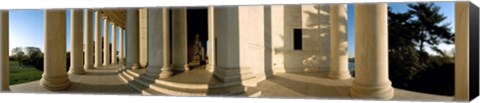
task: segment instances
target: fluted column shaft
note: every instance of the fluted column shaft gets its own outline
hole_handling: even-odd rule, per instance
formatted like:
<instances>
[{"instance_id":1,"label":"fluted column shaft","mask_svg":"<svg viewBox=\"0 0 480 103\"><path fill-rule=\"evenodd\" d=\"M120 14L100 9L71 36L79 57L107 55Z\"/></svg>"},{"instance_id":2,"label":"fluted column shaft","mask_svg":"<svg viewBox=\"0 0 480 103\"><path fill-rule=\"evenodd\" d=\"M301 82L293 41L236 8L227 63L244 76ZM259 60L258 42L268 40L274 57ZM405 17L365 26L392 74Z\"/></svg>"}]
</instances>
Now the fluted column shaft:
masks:
<instances>
[{"instance_id":1,"label":"fluted column shaft","mask_svg":"<svg viewBox=\"0 0 480 103\"><path fill-rule=\"evenodd\" d=\"M127 52L126 59L126 69L138 69L140 65L139 64L139 22L138 9L136 9L132 8L127 10L126 30L126 54Z\"/></svg>"},{"instance_id":2,"label":"fluted column shaft","mask_svg":"<svg viewBox=\"0 0 480 103\"><path fill-rule=\"evenodd\" d=\"M355 63L355 78L350 92L352 97L357 98L382 99L391 99L394 94L388 75L388 39L387 8L387 3L377 3L375 4L356 4L355 7Z\"/></svg>"},{"instance_id":3,"label":"fluted column shaft","mask_svg":"<svg viewBox=\"0 0 480 103\"><path fill-rule=\"evenodd\" d=\"M111 63L113 64L117 64L117 44L116 40L117 41L116 26L112 21L111 27L112 33L112 39L111 54Z\"/></svg>"},{"instance_id":4,"label":"fluted column shaft","mask_svg":"<svg viewBox=\"0 0 480 103\"><path fill-rule=\"evenodd\" d=\"M71 65L70 66L69 73L74 74L84 74L85 72L83 68L82 62L83 56L82 58L83 53L82 52L83 30L82 23L83 25L82 14L83 14L81 9L71 9L70 12L71 16L70 17L70 38L71 40L70 45L71 49L70 58Z\"/></svg>"},{"instance_id":5,"label":"fluted column shaft","mask_svg":"<svg viewBox=\"0 0 480 103\"><path fill-rule=\"evenodd\" d=\"M3 10L1 11L0 12L0 81L0 92L10 91L9 86L9 44L9 14L7 10Z\"/></svg>"},{"instance_id":6,"label":"fluted column shaft","mask_svg":"<svg viewBox=\"0 0 480 103\"><path fill-rule=\"evenodd\" d=\"M92 14L92 10L90 9L85 9L84 22L85 20L84 27L84 37L85 39L84 43L85 47L84 49L85 53L84 58L84 69L93 69L93 43L92 26L93 18L91 14Z\"/></svg>"},{"instance_id":7,"label":"fluted column shaft","mask_svg":"<svg viewBox=\"0 0 480 103\"><path fill-rule=\"evenodd\" d=\"M104 36L103 38L104 40L103 45L104 43L103 50L104 50L103 53L104 57L103 66L106 66L110 64L110 55L109 48L110 50L109 46L110 48L109 43L109 39L108 20L105 16L104 18L104 24L103 22L104 26L103 24L104 29L103 27L104 33L103 31Z\"/></svg>"},{"instance_id":8,"label":"fluted column shaft","mask_svg":"<svg viewBox=\"0 0 480 103\"><path fill-rule=\"evenodd\" d=\"M337 79L347 79L351 78L351 76L348 69L348 48L347 27L347 8L346 4L331 4L330 7L330 30L331 34L330 39L330 53L331 60L330 64L331 68L328 75L330 78Z\"/></svg>"},{"instance_id":9,"label":"fluted column shaft","mask_svg":"<svg viewBox=\"0 0 480 103\"><path fill-rule=\"evenodd\" d=\"M96 11L95 14L95 18L94 16L95 22L94 32L95 36L95 60L94 67L97 68L101 66L103 64L102 59L102 41L101 37L102 39L101 28L100 15L99 11Z\"/></svg>"},{"instance_id":10,"label":"fluted column shaft","mask_svg":"<svg viewBox=\"0 0 480 103\"><path fill-rule=\"evenodd\" d=\"M209 7L208 8L208 42L209 40L208 49L208 61L207 70L211 72L213 72L215 68L215 61L216 63L215 56L216 56L215 49L215 42L214 25L214 8L215 7L211 6Z\"/></svg>"},{"instance_id":11,"label":"fluted column shaft","mask_svg":"<svg viewBox=\"0 0 480 103\"><path fill-rule=\"evenodd\" d=\"M125 58L124 53L124 39L123 30L120 26L119 31L119 64L122 64L123 66L124 62L124 56Z\"/></svg>"},{"instance_id":12,"label":"fluted column shaft","mask_svg":"<svg viewBox=\"0 0 480 103\"><path fill-rule=\"evenodd\" d=\"M173 9L172 17L173 21L172 26L173 32L172 30L173 38L173 51L172 55L174 56L172 66L173 64L173 69L179 71L188 71L189 69L188 65L187 42L187 13L186 8L175 8L177 9Z\"/></svg>"},{"instance_id":13,"label":"fluted column shaft","mask_svg":"<svg viewBox=\"0 0 480 103\"><path fill-rule=\"evenodd\" d=\"M148 44L149 42L148 49L148 56L149 66L148 64L146 75L152 78L166 78L170 77L172 74L169 63L170 65L169 58L170 60L169 47L169 28L168 9L166 8L150 8L152 9L148 9L148 30Z\"/></svg>"},{"instance_id":14,"label":"fluted column shaft","mask_svg":"<svg viewBox=\"0 0 480 103\"><path fill-rule=\"evenodd\" d=\"M65 71L66 65L66 38L66 15L65 10L45 10L44 15L45 31L44 36L45 34L44 69L42 76L42 78L40 81L41 86L47 89L52 90L62 90L68 88L70 84L66 70Z\"/></svg>"}]
</instances>

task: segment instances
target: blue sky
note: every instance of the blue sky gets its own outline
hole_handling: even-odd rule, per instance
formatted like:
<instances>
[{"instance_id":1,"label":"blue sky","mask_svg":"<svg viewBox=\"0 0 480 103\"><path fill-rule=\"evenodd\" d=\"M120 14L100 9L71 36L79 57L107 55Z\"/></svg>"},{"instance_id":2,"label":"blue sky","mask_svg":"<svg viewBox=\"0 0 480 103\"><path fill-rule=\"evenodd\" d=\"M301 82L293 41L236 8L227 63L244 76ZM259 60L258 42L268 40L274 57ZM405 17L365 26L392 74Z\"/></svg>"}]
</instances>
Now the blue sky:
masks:
<instances>
[{"instance_id":1,"label":"blue sky","mask_svg":"<svg viewBox=\"0 0 480 103\"><path fill-rule=\"evenodd\" d=\"M43 10L10 10L9 12L10 22L9 27L10 25L10 50L15 47L24 46L22 47L28 46L32 46L39 47L44 52L44 39L43 32L44 34L43 14ZM354 57L354 23L354 5L349 3L347 7L348 11L348 33L349 57ZM436 2L436 5L439 5L441 8L440 13L444 14L448 18L442 23L446 23L448 22L452 23L450 26L454 32L454 2ZM407 3L389 3L389 7L391 7L394 12L404 12L408 10ZM69 30L70 32L69 19L70 15L69 14L69 10L67 10L67 51L71 50L70 49L70 37ZM440 45L440 49L449 50L455 46L452 45ZM118 33L118 27L117 30L117 42L119 38ZM109 23L109 30L111 34L111 27ZM426 51L431 51L428 47ZM103 29L103 20L101 23Z\"/></svg>"},{"instance_id":2,"label":"blue sky","mask_svg":"<svg viewBox=\"0 0 480 103\"><path fill-rule=\"evenodd\" d=\"M30 46L39 47L43 52L44 50L44 10L10 10L9 13L9 21L10 39L9 50L11 51L13 48L18 47L25 47ZM66 14L67 30L66 34L67 36L66 38L67 42L67 51L70 51L70 15L70 11L68 8ZM110 42L112 41L111 38L111 24L108 24L108 28L110 37ZM117 41L119 41L119 35L118 28L116 28L116 29ZM101 32L103 35L103 19L101 19ZM117 48L119 48L118 42L117 44ZM92 16L94 16L94 13L92 13ZM94 24L95 20L93 20Z\"/></svg>"}]
</instances>

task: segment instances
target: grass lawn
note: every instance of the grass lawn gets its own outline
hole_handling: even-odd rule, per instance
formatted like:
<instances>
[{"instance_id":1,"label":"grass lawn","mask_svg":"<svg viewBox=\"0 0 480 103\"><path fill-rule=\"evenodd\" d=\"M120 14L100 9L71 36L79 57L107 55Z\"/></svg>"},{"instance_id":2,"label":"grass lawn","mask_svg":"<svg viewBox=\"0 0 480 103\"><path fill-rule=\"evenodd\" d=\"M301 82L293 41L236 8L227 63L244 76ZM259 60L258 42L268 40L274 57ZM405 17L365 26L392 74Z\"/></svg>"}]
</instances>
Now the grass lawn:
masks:
<instances>
[{"instance_id":1,"label":"grass lawn","mask_svg":"<svg viewBox=\"0 0 480 103\"><path fill-rule=\"evenodd\" d=\"M10 66L9 83L11 85L18 84L33 81L38 80L41 78L42 72L38 70L33 67L19 66L19 65L18 61L10 61Z\"/></svg>"},{"instance_id":2,"label":"grass lawn","mask_svg":"<svg viewBox=\"0 0 480 103\"><path fill-rule=\"evenodd\" d=\"M20 66L19 62L17 61L9 61L9 66L12 67L16 67Z\"/></svg>"}]
</instances>

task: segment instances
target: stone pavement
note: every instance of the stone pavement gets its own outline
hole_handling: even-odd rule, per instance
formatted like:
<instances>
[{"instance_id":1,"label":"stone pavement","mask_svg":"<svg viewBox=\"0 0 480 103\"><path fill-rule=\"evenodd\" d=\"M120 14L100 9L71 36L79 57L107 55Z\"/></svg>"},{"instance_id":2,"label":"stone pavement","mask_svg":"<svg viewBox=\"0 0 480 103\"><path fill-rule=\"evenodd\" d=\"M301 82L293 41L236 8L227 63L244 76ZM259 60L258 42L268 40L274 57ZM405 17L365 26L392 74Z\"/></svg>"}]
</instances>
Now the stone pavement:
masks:
<instances>
[{"instance_id":1,"label":"stone pavement","mask_svg":"<svg viewBox=\"0 0 480 103\"><path fill-rule=\"evenodd\" d=\"M259 83L256 89L261 90L261 96L258 98L287 98L318 99L352 99L349 95L350 88L352 84L353 79L341 80L335 80L327 78L328 72L304 72L300 73L279 73ZM72 86L65 91L51 91L44 89L39 85L39 81L35 81L27 83L19 84L10 86L13 93L73 93L98 94L111 94L120 95L124 94L133 95L140 95L140 93L128 86L125 82L121 80L116 71L119 65L115 65L96 69L87 70L85 75L75 75L69 74L69 76ZM449 101L453 100L453 96L444 96L422 93L394 88L395 94L392 100L423 101ZM203 83L211 78L200 78L201 77L211 77L209 76L199 76L202 75L208 75L207 70L193 70L173 76L178 80L177 83L194 83L192 84ZM187 78L185 77L198 76L199 78ZM141 68L138 72L145 72ZM184 77L182 81L177 79ZM205 69L203 68L194 68L197 69Z\"/></svg>"},{"instance_id":2,"label":"stone pavement","mask_svg":"<svg viewBox=\"0 0 480 103\"><path fill-rule=\"evenodd\" d=\"M112 65L110 66L104 67L88 70L87 69L85 75L79 75L69 74L69 78L71 82L71 86L67 90L63 91L52 91L42 88L39 80L31 82L14 85L10 86L12 92L17 93L71 93L94 94L132 94L139 95L139 94L123 82L118 76L117 70L121 65Z\"/></svg>"},{"instance_id":3,"label":"stone pavement","mask_svg":"<svg viewBox=\"0 0 480 103\"><path fill-rule=\"evenodd\" d=\"M352 85L353 78L345 80L335 80L327 78L328 72L304 72L300 73L280 73L268 78L268 79L263 81L258 84L257 88L262 91L262 95L259 97L274 98L298 98L321 99L353 99L349 95L350 89ZM430 94L422 93L394 88L394 96L391 100L410 101L452 101L454 96L445 96Z\"/></svg>"}]
</instances>

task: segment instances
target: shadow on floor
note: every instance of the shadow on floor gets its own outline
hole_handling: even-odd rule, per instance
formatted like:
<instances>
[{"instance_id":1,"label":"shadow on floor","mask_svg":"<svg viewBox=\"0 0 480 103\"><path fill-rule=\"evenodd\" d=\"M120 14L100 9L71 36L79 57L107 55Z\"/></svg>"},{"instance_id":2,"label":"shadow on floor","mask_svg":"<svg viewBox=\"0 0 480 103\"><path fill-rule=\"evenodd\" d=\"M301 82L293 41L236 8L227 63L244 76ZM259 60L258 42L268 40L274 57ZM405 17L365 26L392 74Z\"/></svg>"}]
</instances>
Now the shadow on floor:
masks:
<instances>
[{"instance_id":1,"label":"shadow on floor","mask_svg":"<svg viewBox=\"0 0 480 103\"><path fill-rule=\"evenodd\" d=\"M283 91L284 97L288 97L289 91L293 95L302 95L308 98L313 98L346 99L350 99L349 93L351 86L347 84L348 80L334 80L328 78L326 73L316 72L310 73L286 73L272 76L266 80L272 83L272 84L276 84L277 91ZM269 95L272 97L276 97L276 94L267 94L265 95Z\"/></svg>"}]
</instances>

